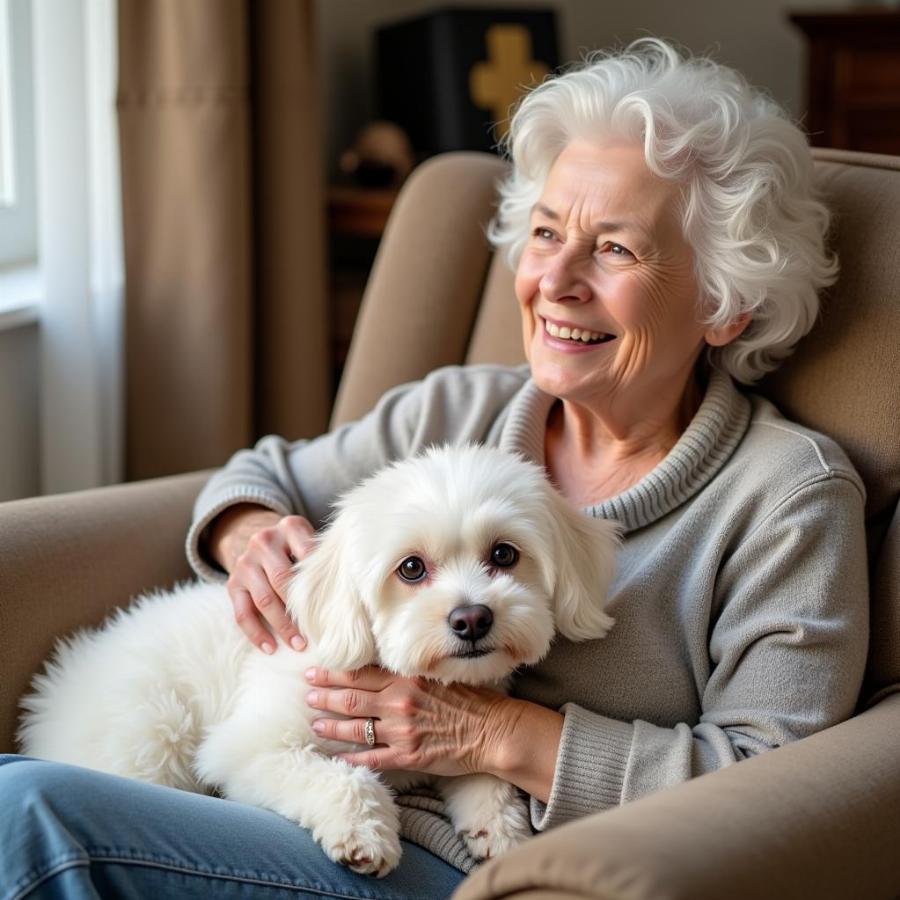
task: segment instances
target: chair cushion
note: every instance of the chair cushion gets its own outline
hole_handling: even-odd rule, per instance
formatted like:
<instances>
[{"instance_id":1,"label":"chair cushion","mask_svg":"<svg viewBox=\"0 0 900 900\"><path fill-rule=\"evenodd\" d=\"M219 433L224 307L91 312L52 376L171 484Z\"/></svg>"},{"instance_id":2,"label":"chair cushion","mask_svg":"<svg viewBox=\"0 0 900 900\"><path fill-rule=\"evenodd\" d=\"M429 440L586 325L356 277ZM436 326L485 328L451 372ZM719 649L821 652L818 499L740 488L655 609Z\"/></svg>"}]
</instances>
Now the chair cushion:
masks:
<instances>
[{"instance_id":1,"label":"chair cushion","mask_svg":"<svg viewBox=\"0 0 900 900\"><path fill-rule=\"evenodd\" d=\"M479 363L492 362L515 366L525 361L521 323L514 291L514 276L501 253L494 253L485 284L482 302L470 342L466 359L466 363Z\"/></svg>"},{"instance_id":2,"label":"chair cushion","mask_svg":"<svg viewBox=\"0 0 900 900\"><path fill-rule=\"evenodd\" d=\"M872 706L889 693L900 692L900 507L898 507L883 542L877 562L873 572L869 656L867 661L866 676L861 698L861 706Z\"/></svg>"},{"instance_id":3,"label":"chair cushion","mask_svg":"<svg viewBox=\"0 0 900 900\"><path fill-rule=\"evenodd\" d=\"M834 243L842 266L839 280L824 296L821 315L812 332L801 341L792 357L761 383L760 388L789 417L833 437L845 449L862 476L868 491L867 513L872 554L876 553L900 495L900 244L900 158L831 150L815 150L819 183L834 214Z\"/></svg>"}]
</instances>

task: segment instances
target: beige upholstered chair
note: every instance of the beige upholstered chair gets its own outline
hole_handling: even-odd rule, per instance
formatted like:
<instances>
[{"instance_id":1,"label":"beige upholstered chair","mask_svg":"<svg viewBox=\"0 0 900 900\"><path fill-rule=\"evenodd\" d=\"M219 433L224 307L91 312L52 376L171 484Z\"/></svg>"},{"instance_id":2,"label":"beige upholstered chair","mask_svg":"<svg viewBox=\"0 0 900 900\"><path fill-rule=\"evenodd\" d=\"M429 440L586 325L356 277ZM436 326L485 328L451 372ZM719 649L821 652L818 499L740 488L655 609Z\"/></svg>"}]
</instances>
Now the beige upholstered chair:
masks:
<instances>
[{"instance_id":1,"label":"beige upholstered chair","mask_svg":"<svg viewBox=\"0 0 900 900\"><path fill-rule=\"evenodd\" d=\"M562 827L480 868L460 889L459 898L603 898L900 897L900 448L900 159L818 150L818 175L836 213L836 244L842 260L842 277L827 297L820 323L789 362L761 387L790 416L836 437L849 453L867 483L872 573L872 644L866 685L856 718L810 738L633 803ZM502 164L488 155L455 154L430 162L416 172L401 195L381 247L357 329L334 414L335 423L361 415L386 388L451 362L520 362L519 327L509 273L491 255L482 234ZM11 750L16 701L57 634L94 621L138 590L188 576L181 546L193 499L204 479L203 473L86 492L0 504L0 750Z\"/></svg>"}]
</instances>

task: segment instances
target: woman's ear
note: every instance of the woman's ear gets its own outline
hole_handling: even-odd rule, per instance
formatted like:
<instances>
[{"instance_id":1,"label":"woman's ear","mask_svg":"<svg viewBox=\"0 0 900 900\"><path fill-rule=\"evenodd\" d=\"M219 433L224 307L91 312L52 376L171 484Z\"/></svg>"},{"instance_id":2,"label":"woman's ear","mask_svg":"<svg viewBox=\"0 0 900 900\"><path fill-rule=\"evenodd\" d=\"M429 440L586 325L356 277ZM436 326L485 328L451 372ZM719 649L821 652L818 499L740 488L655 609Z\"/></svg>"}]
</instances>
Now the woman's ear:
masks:
<instances>
[{"instance_id":1,"label":"woman's ear","mask_svg":"<svg viewBox=\"0 0 900 900\"><path fill-rule=\"evenodd\" d=\"M347 550L349 540L339 516L318 539L316 548L296 567L294 577L288 589L286 606L289 614L317 654L319 663L326 668L347 671L357 669L376 662L376 653L371 626Z\"/></svg>"},{"instance_id":2,"label":"woman's ear","mask_svg":"<svg viewBox=\"0 0 900 900\"><path fill-rule=\"evenodd\" d=\"M714 328L710 326L703 335L708 345L712 346L723 346L729 344L743 333L750 323L752 319L751 315L748 313L740 316L732 323L728 325Z\"/></svg>"},{"instance_id":3,"label":"woman's ear","mask_svg":"<svg viewBox=\"0 0 900 900\"><path fill-rule=\"evenodd\" d=\"M615 571L615 559L620 541L620 530L618 524L605 519L595 519L574 508L555 490L548 484L549 503L548 510L552 512L552 545L555 568L552 592L557 630L570 640L579 641L604 637L615 622L604 610Z\"/></svg>"}]
</instances>

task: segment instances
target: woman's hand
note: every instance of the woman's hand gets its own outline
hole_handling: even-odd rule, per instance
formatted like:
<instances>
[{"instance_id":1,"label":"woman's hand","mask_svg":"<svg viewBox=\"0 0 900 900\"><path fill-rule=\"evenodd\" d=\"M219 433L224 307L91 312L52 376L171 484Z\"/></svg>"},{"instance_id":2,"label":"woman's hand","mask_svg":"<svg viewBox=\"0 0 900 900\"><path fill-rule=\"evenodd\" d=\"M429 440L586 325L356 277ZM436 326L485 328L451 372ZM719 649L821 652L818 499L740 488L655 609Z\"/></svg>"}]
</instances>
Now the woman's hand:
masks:
<instances>
[{"instance_id":1,"label":"woman's hand","mask_svg":"<svg viewBox=\"0 0 900 900\"><path fill-rule=\"evenodd\" d=\"M421 678L405 678L373 666L350 672L332 672L319 668L307 671L307 680L313 687L307 698L308 704L317 710L353 716L349 719L319 718L312 723L316 733L325 738L365 745L365 725L368 718L374 719L376 745L372 749L338 754L346 762L381 770L401 769L450 776L490 771L502 748L503 735L512 724L510 698L491 689L454 684L447 685Z\"/></svg>"},{"instance_id":2,"label":"woman's hand","mask_svg":"<svg viewBox=\"0 0 900 900\"><path fill-rule=\"evenodd\" d=\"M365 745L365 720L373 718L376 743L375 748L338 754L351 764L382 770L400 769L450 776L487 772L514 784L545 803L550 796L564 721L561 713L527 701L516 699L486 688L454 684L447 685L421 678L403 678L378 667L368 667L352 672L330 672L321 668L309 669L305 675L312 688L306 702L315 709L352 716L348 719L318 718L312 723L317 735L334 740Z\"/></svg>"},{"instance_id":3,"label":"woman's hand","mask_svg":"<svg viewBox=\"0 0 900 900\"><path fill-rule=\"evenodd\" d=\"M298 651L305 649L306 641L285 611L286 591L294 564L305 557L313 547L314 530L308 520L300 516L282 516L266 508L250 504L240 504L226 510L213 524L208 543L210 554L229 574L227 589L232 601L235 618L242 631L258 648L267 653L274 653L274 634Z\"/></svg>"}]
</instances>

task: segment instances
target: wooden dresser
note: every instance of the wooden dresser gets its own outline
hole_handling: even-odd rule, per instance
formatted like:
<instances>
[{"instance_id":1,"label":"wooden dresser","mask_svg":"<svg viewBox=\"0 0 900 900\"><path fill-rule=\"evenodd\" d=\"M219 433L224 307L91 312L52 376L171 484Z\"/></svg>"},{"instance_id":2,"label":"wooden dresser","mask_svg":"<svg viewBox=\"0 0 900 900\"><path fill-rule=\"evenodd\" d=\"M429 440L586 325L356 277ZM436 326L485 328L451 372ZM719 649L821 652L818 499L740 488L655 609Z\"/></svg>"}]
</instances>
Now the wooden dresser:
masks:
<instances>
[{"instance_id":1,"label":"wooden dresser","mask_svg":"<svg viewBox=\"0 0 900 900\"><path fill-rule=\"evenodd\" d=\"M791 20L808 38L808 116L804 124L814 145L900 155L900 10L873 7L851 9L818 14L801 13L789 15Z\"/></svg>"}]
</instances>

